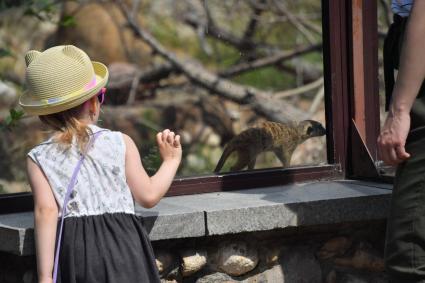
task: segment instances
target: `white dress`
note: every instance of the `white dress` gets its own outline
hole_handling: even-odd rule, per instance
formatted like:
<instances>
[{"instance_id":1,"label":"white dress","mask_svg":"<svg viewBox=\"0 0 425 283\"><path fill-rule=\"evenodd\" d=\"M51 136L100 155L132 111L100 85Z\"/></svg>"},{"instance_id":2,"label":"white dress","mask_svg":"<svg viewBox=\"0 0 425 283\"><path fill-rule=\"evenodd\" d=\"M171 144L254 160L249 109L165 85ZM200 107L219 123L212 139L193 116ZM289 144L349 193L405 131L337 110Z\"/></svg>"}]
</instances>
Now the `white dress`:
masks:
<instances>
[{"instance_id":1,"label":"white dress","mask_svg":"<svg viewBox=\"0 0 425 283\"><path fill-rule=\"evenodd\" d=\"M94 125L88 125L93 133L101 132L88 152L83 162L67 207L67 211L64 217L64 223L58 270L58 283L70 282L75 283L81 282L90 283L101 282L105 283L128 282L160 282L152 247L147 234L143 225L143 219L135 214L133 197L126 182L125 169L125 145L122 133L104 129ZM80 153L75 141L68 150L51 138L33 148L28 155L43 171L48 181L61 212L65 193L72 174L80 158Z\"/></svg>"}]
</instances>

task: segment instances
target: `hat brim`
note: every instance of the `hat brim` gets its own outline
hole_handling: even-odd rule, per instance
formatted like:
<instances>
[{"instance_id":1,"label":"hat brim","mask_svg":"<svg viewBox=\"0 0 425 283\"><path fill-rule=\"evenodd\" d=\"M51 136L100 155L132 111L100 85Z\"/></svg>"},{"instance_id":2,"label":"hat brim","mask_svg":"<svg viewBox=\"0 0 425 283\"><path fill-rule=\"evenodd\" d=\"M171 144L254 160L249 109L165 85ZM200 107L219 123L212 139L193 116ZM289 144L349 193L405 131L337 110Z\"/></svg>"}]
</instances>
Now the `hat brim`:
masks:
<instances>
[{"instance_id":1,"label":"hat brim","mask_svg":"<svg viewBox=\"0 0 425 283\"><path fill-rule=\"evenodd\" d=\"M44 99L40 100L38 97L34 97L30 92L25 92L21 95L19 99L19 103L26 113L30 115L46 115L56 113L67 110L80 105L91 98L99 92L106 84L108 80L109 74L107 67L103 64L99 62L92 61L93 66L96 79L96 84L92 88L88 89L82 89L69 95L62 97L55 98L48 101Z\"/></svg>"}]
</instances>

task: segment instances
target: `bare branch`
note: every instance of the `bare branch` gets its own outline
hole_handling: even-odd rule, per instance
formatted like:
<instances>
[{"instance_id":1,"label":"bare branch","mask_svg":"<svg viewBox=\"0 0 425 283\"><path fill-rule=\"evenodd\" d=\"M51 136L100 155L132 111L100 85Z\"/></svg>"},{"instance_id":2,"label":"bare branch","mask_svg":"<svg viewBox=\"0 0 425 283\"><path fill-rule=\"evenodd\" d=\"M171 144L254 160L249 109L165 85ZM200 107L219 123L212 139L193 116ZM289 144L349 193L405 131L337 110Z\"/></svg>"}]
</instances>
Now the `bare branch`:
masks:
<instances>
[{"instance_id":1,"label":"bare branch","mask_svg":"<svg viewBox=\"0 0 425 283\"><path fill-rule=\"evenodd\" d=\"M311 105L309 110L309 114L312 115L316 112L319 106L323 99L324 95L324 87L322 84L322 86L316 94L314 99Z\"/></svg>"},{"instance_id":2,"label":"bare branch","mask_svg":"<svg viewBox=\"0 0 425 283\"><path fill-rule=\"evenodd\" d=\"M138 26L138 24L128 15L128 10L122 2L118 0L122 10L128 21L129 25L136 35L151 47L155 52L173 65L191 80L191 81L220 96L234 101L241 104L249 104L256 113L275 121L286 122L296 120L301 120L306 118L306 113L292 106L274 98L270 92L261 91L251 87L246 87L221 78L205 69L198 63L194 61L184 61L178 58L171 52L167 50L154 38L147 32Z\"/></svg>"},{"instance_id":3,"label":"bare branch","mask_svg":"<svg viewBox=\"0 0 425 283\"><path fill-rule=\"evenodd\" d=\"M224 71L220 72L219 75L223 77L228 77L236 75L247 71L251 71L260 68L268 66L291 59L295 57L319 50L322 48L322 44L316 44L305 47L299 48L295 48L295 50L287 51L280 51L270 56L252 61L246 62L241 63L233 66Z\"/></svg>"},{"instance_id":4,"label":"bare branch","mask_svg":"<svg viewBox=\"0 0 425 283\"><path fill-rule=\"evenodd\" d=\"M392 15L392 11L390 6L388 4L386 0L381 0L379 1L384 11L384 15L385 21L387 25L387 27L391 25L391 22L390 15Z\"/></svg>"},{"instance_id":5,"label":"bare branch","mask_svg":"<svg viewBox=\"0 0 425 283\"><path fill-rule=\"evenodd\" d=\"M248 23L244 33L242 41L246 41L251 40L255 32L258 22L258 20L261 14L264 10L264 0L260 0L261 3L255 3L251 5L253 11L253 15L252 15L250 20Z\"/></svg>"},{"instance_id":6,"label":"bare branch","mask_svg":"<svg viewBox=\"0 0 425 283\"><path fill-rule=\"evenodd\" d=\"M275 93L274 97L277 98L284 98L288 97L305 93L314 89L318 88L322 86L324 81L323 77L322 77L317 80L313 82L294 89L287 90Z\"/></svg>"},{"instance_id":7,"label":"bare branch","mask_svg":"<svg viewBox=\"0 0 425 283\"><path fill-rule=\"evenodd\" d=\"M288 21L302 34L303 34L306 39L311 43L317 42L314 36L309 32L299 20L299 19L289 12L289 11L286 6L282 1L276 0L274 2L274 3L278 11L278 12L287 17Z\"/></svg>"}]
</instances>

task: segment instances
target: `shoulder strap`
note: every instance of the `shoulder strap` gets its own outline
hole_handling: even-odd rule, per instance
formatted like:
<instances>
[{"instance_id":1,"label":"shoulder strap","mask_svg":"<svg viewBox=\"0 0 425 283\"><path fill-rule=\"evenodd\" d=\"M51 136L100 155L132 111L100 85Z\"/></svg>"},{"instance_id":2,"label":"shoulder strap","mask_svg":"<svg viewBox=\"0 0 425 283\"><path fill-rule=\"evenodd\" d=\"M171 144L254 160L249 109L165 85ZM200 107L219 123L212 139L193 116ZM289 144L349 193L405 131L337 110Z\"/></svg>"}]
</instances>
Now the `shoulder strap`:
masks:
<instances>
[{"instance_id":1,"label":"shoulder strap","mask_svg":"<svg viewBox=\"0 0 425 283\"><path fill-rule=\"evenodd\" d=\"M57 272L59 260L59 253L61 244L61 240L63 227L64 218L66 211L66 207L69 200L71 194L75 185L76 180L82 164L86 156L86 155L90 148L94 143L96 139L101 133L103 131L97 131L93 136L88 143L76 166L74 170L70 181L67 188L62 209L61 221L58 239L57 242L57 246L55 254L54 268L53 275L53 282L56 283L57 277Z\"/></svg>"}]
</instances>

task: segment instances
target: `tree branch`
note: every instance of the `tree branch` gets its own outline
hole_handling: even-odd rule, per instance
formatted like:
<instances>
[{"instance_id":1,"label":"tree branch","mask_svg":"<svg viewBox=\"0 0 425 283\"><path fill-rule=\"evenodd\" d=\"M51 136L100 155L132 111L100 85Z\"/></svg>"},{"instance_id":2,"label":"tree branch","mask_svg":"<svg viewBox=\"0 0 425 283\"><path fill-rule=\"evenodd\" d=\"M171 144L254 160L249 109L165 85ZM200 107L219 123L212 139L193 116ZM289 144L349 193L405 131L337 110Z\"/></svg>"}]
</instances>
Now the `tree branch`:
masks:
<instances>
[{"instance_id":1,"label":"tree branch","mask_svg":"<svg viewBox=\"0 0 425 283\"><path fill-rule=\"evenodd\" d=\"M144 30L131 18L127 8L120 0L117 0L120 5L121 9L128 21L130 27L136 35L151 47L155 52L173 65L195 83L222 97L229 99L241 104L249 104L256 113L274 121L285 122L304 119L308 116L305 112L274 98L271 93L258 90L254 88L242 86L225 79L221 79L217 75L210 72L204 68L198 63L194 61L184 61L178 58L171 52L167 50L150 34Z\"/></svg>"},{"instance_id":2,"label":"tree branch","mask_svg":"<svg viewBox=\"0 0 425 283\"><path fill-rule=\"evenodd\" d=\"M274 96L276 98L284 98L300 94L307 92L320 87L322 86L324 81L323 78L324 77L322 77L317 80L311 83L304 85L301 86L297 88L283 91L275 93Z\"/></svg>"},{"instance_id":3,"label":"tree branch","mask_svg":"<svg viewBox=\"0 0 425 283\"><path fill-rule=\"evenodd\" d=\"M276 64L277 63L285 61L304 54L319 50L322 48L322 44L311 45L306 47L298 48L294 50L288 51L281 51L267 57L258 59L253 61L245 62L235 65L231 67L226 70L220 72L219 75L223 77L228 77L236 75L247 71L251 71L260 68Z\"/></svg>"}]
</instances>

